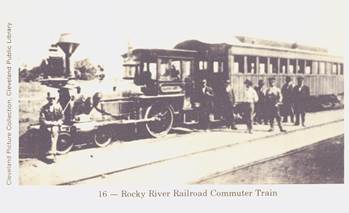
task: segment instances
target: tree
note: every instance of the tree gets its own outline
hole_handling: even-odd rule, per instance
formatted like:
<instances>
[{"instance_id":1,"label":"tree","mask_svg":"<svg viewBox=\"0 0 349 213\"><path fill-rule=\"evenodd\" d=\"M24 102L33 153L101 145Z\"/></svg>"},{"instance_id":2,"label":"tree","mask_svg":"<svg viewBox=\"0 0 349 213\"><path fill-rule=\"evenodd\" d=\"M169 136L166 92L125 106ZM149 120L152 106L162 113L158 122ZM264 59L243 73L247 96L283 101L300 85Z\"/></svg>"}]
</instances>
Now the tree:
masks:
<instances>
[{"instance_id":1,"label":"tree","mask_svg":"<svg viewBox=\"0 0 349 213\"><path fill-rule=\"evenodd\" d=\"M84 60L76 61L75 63L75 67L74 65L75 71L75 75L77 79L84 80L91 80L96 78L100 76L103 71L103 68L99 65L97 65L97 66L91 63L89 59L82 59Z\"/></svg>"},{"instance_id":2,"label":"tree","mask_svg":"<svg viewBox=\"0 0 349 213\"><path fill-rule=\"evenodd\" d=\"M101 78L101 76L104 76L104 72L103 74L104 69L99 65L95 65L91 63L89 59L82 59L84 60L77 61L75 62L74 67L74 71L76 79L81 80L92 80L96 78ZM19 69L19 82L26 81L24 82L38 81L40 77L46 73L46 74L51 73L49 69L53 69L58 66L54 64L50 64L50 61L43 60L41 64L38 66L34 67L30 69L25 68Z\"/></svg>"},{"instance_id":3,"label":"tree","mask_svg":"<svg viewBox=\"0 0 349 213\"><path fill-rule=\"evenodd\" d=\"M33 67L32 69L22 68L24 69L19 69L19 82L26 81L24 82L38 81L39 77L43 74L46 66L44 59L40 65L40 66Z\"/></svg>"}]
</instances>

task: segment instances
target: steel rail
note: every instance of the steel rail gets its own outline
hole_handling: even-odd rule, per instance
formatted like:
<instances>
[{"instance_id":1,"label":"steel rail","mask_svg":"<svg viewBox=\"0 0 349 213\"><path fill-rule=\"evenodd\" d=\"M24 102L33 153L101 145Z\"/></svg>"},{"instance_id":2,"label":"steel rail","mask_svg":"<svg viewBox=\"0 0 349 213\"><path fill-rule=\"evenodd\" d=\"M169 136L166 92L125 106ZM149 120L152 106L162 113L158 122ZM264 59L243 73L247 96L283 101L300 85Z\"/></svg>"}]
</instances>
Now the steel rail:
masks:
<instances>
[{"instance_id":1,"label":"steel rail","mask_svg":"<svg viewBox=\"0 0 349 213\"><path fill-rule=\"evenodd\" d=\"M310 149L312 146L326 143L332 140L339 139L345 136L341 135L338 135L333 137L325 139L316 143L308 145L280 154L255 161L239 166L220 172L218 172L214 174L200 179L189 184L200 184L208 180L212 179L229 174L230 173L245 169L274 160L285 157L289 155L295 154Z\"/></svg>"},{"instance_id":2,"label":"steel rail","mask_svg":"<svg viewBox=\"0 0 349 213\"><path fill-rule=\"evenodd\" d=\"M199 154L218 150L227 148L238 145L242 143L249 143L257 141L263 139L271 138L300 131L304 131L304 130L325 126L331 124L341 122L345 120L343 119L338 119L336 120L310 126L305 127L300 129L291 130L286 133L281 132L277 134L270 135L258 138L254 138L246 141L230 144L220 146L216 147L185 154L172 157L158 160L144 163L137 165L125 168L112 171L106 172L91 176L79 179L61 183L56 185L75 185L82 182L88 181L94 179L102 178L119 173L144 167L169 161ZM195 183L200 183L207 179L200 180L198 181L192 182ZM270 157L263 161L273 160L273 157ZM243 166L236 168L240 169L244 168L244 164ZM284 154L289 153L291 155L292 151L284 153ZM262 163L263 159L259 162ZM253 166L248 164L247 166ZM254 164L258 164L259 161L256 163ZM227 173L227 171L224 172Z\"/></svg>"}]
</instances>

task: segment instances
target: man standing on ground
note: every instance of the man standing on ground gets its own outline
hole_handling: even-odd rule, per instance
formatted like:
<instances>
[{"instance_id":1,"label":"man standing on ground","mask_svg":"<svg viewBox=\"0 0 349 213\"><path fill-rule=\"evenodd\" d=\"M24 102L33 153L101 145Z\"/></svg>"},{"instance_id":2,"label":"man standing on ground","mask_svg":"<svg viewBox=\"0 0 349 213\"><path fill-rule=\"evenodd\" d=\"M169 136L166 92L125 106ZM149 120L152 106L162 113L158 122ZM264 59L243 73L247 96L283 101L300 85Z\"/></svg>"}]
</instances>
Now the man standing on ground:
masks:
<instances>
[{"instance_id":1,"label":"man standing on ground","mask_svg":"<svg viewBox=\"0 0 349 213\"><path fill-rule=\"evenodd\" d=\"M55 95L48 91L47 96L48 103L43 106L40 111L40 118L39 116L40 127L44 134L49 136L49 141L50 147L47 153L45 153L46 160L51 163L56 161L55 160L57 152L57 143L59 132L59 126L63 124L63 113L61 105L58 103L56 99L57 99Z\"/></svg>"},{"instance_id":2,"label":"man standing on ground","mask_svg":"<svg viewBox=\"0 0 349 213\"><path fill-rule=\"evenodd\" d=\"M258 101L256 104L256 110L255 121L260 124L265 123L263 124L267 124L267 118L265 114L266 113L265 104L265 91L264 80L259 80L258 82L258 86L256 87L255 88L256 91L258 96Z\"/></svg>"},{"instance_id":3,"label":"man standing on ground","mask_svg":"<svg viewBox=\"0 0 349 213\"><path fill-rule=\"evenodd\" d=\"M221 113L222 117L223 115L224 120L226 123L227 128L232 128L230 129L236 130L234 114L235 95L233 89L231 88L230 81L228 80L224 82L224 87L222 91L222 94L217 94L219 95L221 99L219 109L220 107Z\"/></svg>"},{"instance_id":4,"label":"man standing on ground","mask_svg":"<svg viewBox=\"0 0 349 213\"><path fill-rule=\"evenodd\" d=\"M246 108L245 109L245 119L247 127L247 132L251 134L252 134L253 124L253 117L255 110L255 104L258 100L258 96L255 90L252 86L252 82L249 80L245 80L244 85L245 83L246 87L244 95L244 103Z\"/></svg>"},{"instance_id":5,"label":"man standing on ground","mask_svg":"<svg viewBox=\"0 0 349 213\"><path fill-rule=\"evenodd\" d=\"M290 117L290 120L293 124L294 120L294 116L293 101L293 90L294 84L293 86L292 80L290 76L286 76L286 80L285 78L286 83L283 86L281 90L282 95L283 99L283 122L288 122L288 117Z\"/></svg>"},{"instance_id":6,"label":"man standing on ground","mask_svg":"<svg viewBox=\"0 0 349 213\"><path fill-rule=\"evenodd\" d=\"M303 127L305 127L305 120L306 108L306 104L308 100L310 95L310 91L308 86L304 85L304 78L302 77L298 77L297 80L297 84L294 88L294 100L295 112L296 120L295 125L300 125L300 120Z\"/></svg>"},{"instance_id":7,"label":"man standing on ground","mask_svg":"<svg viewBox=\"0 0 349 213\"><path fill-rule=\"evenodd\" d=\"M274 120L276 119L280 132L286 132L282 127L281 123L281 119L279 107L282 102L282 96L281 91L276 85L275 79L276 78L272 77L268 79L269 83L269 87L266 90L266 107L268 111L269 116L270 129L268 130L269 132L274 131Z\"/></svg>"},{"instance_id":8,"label":"man standing on ground","mask_svg":"<svg viewBox=\"0 0 349 213\"><path fill-rule=\"evenodd\" d=\"M199 110L199 122L200 126L203 130L208 131L210 119L209 118L210 113L212 112L213 104L212 100L214 95L213 93L213 89L211 87L207 86L207 80L205 79L204 78L201 82L201 86L199 89L199 101L200 105Z\"/></svg>"}]
</instances>

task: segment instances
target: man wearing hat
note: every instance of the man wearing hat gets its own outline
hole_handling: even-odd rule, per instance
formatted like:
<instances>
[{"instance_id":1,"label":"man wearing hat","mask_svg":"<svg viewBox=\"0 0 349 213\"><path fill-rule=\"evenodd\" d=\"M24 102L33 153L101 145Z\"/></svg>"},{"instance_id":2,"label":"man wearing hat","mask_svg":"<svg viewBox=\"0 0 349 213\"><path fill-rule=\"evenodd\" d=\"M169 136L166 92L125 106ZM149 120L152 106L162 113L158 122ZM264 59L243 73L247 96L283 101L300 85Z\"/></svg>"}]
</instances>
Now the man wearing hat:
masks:
<instances>
[{"instance_id":1,"label":"man wearing hat","mask_svg":"<svg viewBox=\"0 0 349 213\"><path fill-rule=\"evenodd\" d=\"M253 116L255 109L255 104L258 100L258 96L255 90L252 86L252 82L250 80L246 79L244 82L244 83L246 86L245 92L244 94L244 98L243 102L245 103L246 107L245 115L245 119L247 127L247 132L251 134L252 134L253 125L252 127L253 121Z\"/></svg>"},{"instance_id":2,"label":"man wearing hat","mask_svg":"<svg viewBox=\"0 0 349 213\"><path fill-rule=\"evenodd\" d=\"M295 116L296 118L295 125L300 125L300 120L303 127L305 127L305 120L306 108L306 104L308 100L310 95L310 91L308 86L304 85L304 78L302 77L298 77L297 80L297 84L294 88L293 93L294 98Z\"/></svg>"},{"instance_id":3,"label":"man wearing hat","mask_svg":"<svg viewBox=\"0 0 349 213\"><path fill-rule=\"evenodd\" d=\"M293 96L293 90L294 84L293 86L292 80L290 76L286 76L285 82L286 80L286 82L283 86L281 90L281 91L283 98L283 122L288 122L288 118L289 116L292 123L294 122L294 118L293 99L292 94Z\"/></svg>"},{"instance_id":4,"label":"man wearing hat","mask_svg":"<svg viewBox=\"0 0 349 213\"><path fill-rule=\"evenodd\" d=\"M257 101L255 108L256 106L255 112L256 110L255 121L260 124L263 122L265 123L263 124L267 124L266 110L265 107L265 90L264 79L263 81L262 79L258 81L258 85L255 89L257 93L258 97L258 103Z\"/></svg>"},{"instance_id":5,"label":"man wearing hat","mask_svg":"<svg viewBox=\"0 0 349 213\"><path fill-rule=\"evenodd\" d=\"M206 131L208 131L210 121L209 116L213 109L213 95L214 97L213 89L207 85L207 81L206 79L202 79L201 84L199 90L199 101L200 105L199 110L199 124L202 129Z\"/></svg>"},{"instance_id":6,"label":"man wearing hat","mask_svg":"<svg viewBox=\"0 0 349 213\"><path fill-rule=\"evenodd\" d=\"M266 99L266 108L268 109L270 128L268 131L274 131L274 120L276 119L280 132L286 132L282 127L281 123L281 119L279 107L282 102L282 97L281 90L275 85L276 81L274 77L272 77L268 79L269 85L267 89L266 90L266 95L265 93Z\"/></svg>"},{"instance_id":7,"label":"man wearing hat","mask_svg":"<svg viewBox=\"0 0 349 213\"><path fill-rule=\"evenodd\" d=\"M220 113L223 117L226 124L226 127L235 130L238 128L235 125L234 113L235 95L229 80L228 80L224 82L224 85L222 85L223 88L218 90L217 93L220 94L217 98L219 98L219 103L217 107L221 112ZM219 88L222 86L217 87Z\"/></svg>"},{"instance_id":8,"label":"man wearing hat","mask_svg":"<svg viewBox=\"0 0 349 213\"><path fill-rule=\"evenodd\" d=\"M39 119L40 125L41 130L49 136L50 140L50 146L49 150L45 155L47 161L51 162L51 163L55 161L55 157L57 153L57 143L59 131L59 126L63 124L63 114L61 105L58 103L56 99L57 99L56 94L51 93L53 92L49 92L48 91L47 96L48 103L43 106L40 111L40 115Z\"/></svg>"}]
</instances>

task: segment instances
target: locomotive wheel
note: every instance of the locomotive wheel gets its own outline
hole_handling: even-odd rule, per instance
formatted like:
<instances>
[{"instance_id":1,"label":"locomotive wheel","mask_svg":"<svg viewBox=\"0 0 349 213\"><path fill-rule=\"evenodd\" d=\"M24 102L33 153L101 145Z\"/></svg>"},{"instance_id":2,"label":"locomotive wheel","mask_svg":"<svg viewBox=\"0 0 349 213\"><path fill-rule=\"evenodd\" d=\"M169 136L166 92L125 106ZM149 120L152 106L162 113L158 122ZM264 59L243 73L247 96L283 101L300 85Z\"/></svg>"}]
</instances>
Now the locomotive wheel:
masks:
<instances>
[{"instance_id":1,"label":"locomotive wheel","mask_svg":"<svg viewBox=\"0 0 349 213\"><path fill-rule=\"evenodd\" d=\"M73 141L71 135L67 132L61 132L58 137L57 144L57 153L61 155L68 153L73 147Z\"/></svg>"},{"instance_id":2,"label":"locomotive wheel","mask_svg":"<svg viewBox=\"0 0 349 213\"><path fill-rule=\"evenodd\" d=\"M162 137L168 134L172 127L174 119L174 115L172 109L168 106L159 104L155 104L155 105L150 106L147 110L145 114L145 118L153 118L156 120L148 122L145 124L146 130L151 136L158 138L158 137Z\"/></svg>"},{"instance_id":3,"label":"locomotive wheel","mask_svg":"<svg viewBox=\"0 0 349 213\"><path fill-rule=\"evenodd\" d=\"M107 146L111 143L112 139L111 135L106 132L108 131L98 130L97 130L94 135L94 142L97 147L105 147Z\"/></svg>"}]
</instances>

